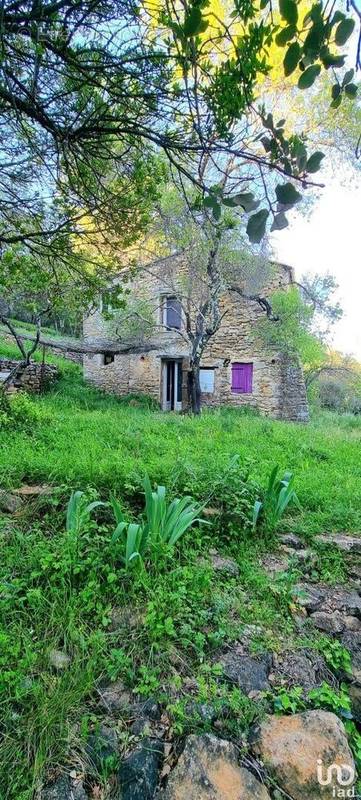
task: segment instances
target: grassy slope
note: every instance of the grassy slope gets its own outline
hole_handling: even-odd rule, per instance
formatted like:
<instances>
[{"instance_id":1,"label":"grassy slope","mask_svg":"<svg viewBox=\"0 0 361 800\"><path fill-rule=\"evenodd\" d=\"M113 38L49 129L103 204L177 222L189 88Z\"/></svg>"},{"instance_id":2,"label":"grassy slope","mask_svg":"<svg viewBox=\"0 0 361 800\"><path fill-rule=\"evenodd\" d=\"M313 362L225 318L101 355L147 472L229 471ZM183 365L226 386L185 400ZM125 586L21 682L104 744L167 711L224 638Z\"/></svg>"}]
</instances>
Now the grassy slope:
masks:
<instances>
[{"instance_id":1,"label":"grassy slope","mask_svg":"<svg viewBox=\"0 0 361 800\"><path fill-rule=\"evenodd\" d=\"M242 471L264 484L273 464L295 470L302 511L294 510L282 526L309 534L323 530L361 530L360 419L319 417L306 427L249 417L230 410L203 414L199 420L126 406L83 385L78 367L58 360L64 374L56 391L35 401L42 413L42 421L21 430L0 430L0 485L13 486L22 482L51 481L62 486L55 497L30 506L28 512L18 518L0 520L1 547L0 706L4 738L0 753L0 800L32 800L49 768L78 763L88 730L100 716L96 683L121 678L131 693L156 696L168 707L174 734L210 729L187 711L189 700L228 706L220 735L239 737L262 712L262 707L218 679L214 664L222 647L240 638L244 623L263 626L254 650L276 650L303 645L290 614L290 589L297 576L283 576L271 583L260 567L259 557L269 543L243 533L240 520L250 517L250 500L258 491L253 482L233 500ZM146 468L153 480L164 481L171 491L189 491L205 498L213 490L210 505L216 504L221 490L226 511L221 521L187 534L174 556L139 578L123 572L109 545L113 524L107 511L94 513L97 518L82 529L76 559L64 530L64 502L71 488L94 487L105 497L111 488L130 505L129 514L137 514L141 505L140 480ZM200 560L212 546L237 558L240 570L239 578L217 576ZM323 578L342 581L341 560L322 553ZM70 668L58 674L48 663L51 647L65 651L71 659ZM128 748L129 734L126 719L115 720L124 751ZM115 631L109 625L113 608L124 609L124 620ZM242 469L229 481L229 462L238 453ZM234 502L240 511L235 525L224 528ZM185 681L197 678L198 694L189 696ZM93 783L106 786L106 775L96 775ZM221 475L222 488L218 493L217 480Z\"/></svg>"},{"instance_id":2,"label":"grassy slope","mask_svg":"<svg viewBox=\"0 0 361 800\"><path fill-rule=\"evenodd\" d=\"M131 495L146 468L153 480L164 481L170 487L189 491L203 481L205 491L216 473L226 469L231 457L238 453L242 465L248 465L251 477L264 483L274 464L295 471L297 489L303 512L294 514L293 529L306 532L352 530L361 530L361 419L356 417L338 417L328 414L318 415L307 427L243 415L235 411L206 412L198 419L175 415L168 415L123 405L118 399L105 396L83 385L78 368L66 363L62 381L53 393L40 399L39 403L44 415L44 422L31 433L0 431L0 484L10 487L23 481L46 480L81 488L89 485Z\"/></svg>"}]
</instances>

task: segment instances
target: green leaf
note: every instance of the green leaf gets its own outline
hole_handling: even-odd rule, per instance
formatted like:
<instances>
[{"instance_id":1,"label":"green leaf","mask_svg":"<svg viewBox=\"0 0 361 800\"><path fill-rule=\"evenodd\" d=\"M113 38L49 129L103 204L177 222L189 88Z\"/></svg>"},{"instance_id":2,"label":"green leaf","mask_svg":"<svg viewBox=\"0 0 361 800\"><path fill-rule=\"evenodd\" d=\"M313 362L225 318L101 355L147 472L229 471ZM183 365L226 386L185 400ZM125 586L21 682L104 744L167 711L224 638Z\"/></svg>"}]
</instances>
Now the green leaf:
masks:
<instances>
[{"instance_id":1,"label":"green leaf","mask_svg":"<svg viewBox=\"0 0 361 800\"><path fill-rule=\"evenodd\" d=\"M331 93L332 99L334 100L339 96L341 92L341 88L339 84L337 83L332 86Z\"/></svg>"},{"instance_id":2,"label":"green leaf","mask_svg":"<svg viewBox=\"0 0 361 800\"><path fill-rule=\"evenodd\" d=\"M305 70L301 75L298 82L298 87L303 90L311 87L319 74L320 74L321 70L321 65L312 65Z\"/></svg>"},{"instance_id":3,"label":"green leaf","mask_svg":"<svg viewBox=\"0 0 361 800\"><path fill-rule=\"evenodd\" d=\"M221 218L222 208L221 210L221 205L217 202L216 201L212 208L212 211L214 219L217 221Z\"/></svg>"},{"instance_id":4,"label":"green leaf","mask_svg":"<svg viewBox=\"0 0 361 800\"><path fill-rule=\"evenodd\" d=\"M275 215L273 223L271 227L271 231L277 230L281 230L287 227L288 225L288 221L284 213L285 212L279 212L279 213Z\"/></svg>"},{"instance_id":5,"label":"green leaf","mask_svg":"<svg viewBox=\"0 0 361 800\"><path fill-rule=\"evenodd\" d=\"M345 14L339 10L337 10L334 15L331 21L331 26L332 26L345 19Z\"/></svg>"},{"instance_id":6,"label":"green leaf","mask_svg":"<svg viewBox=\"0 0 361 800\"><path fill-rule=\"evenodd\" d=\"M252 243L259 243L262 239L265 233L267 221L269 215L269 211L265 209L261 209L260 211L250 217L248 221L247 230L247 234L249 238Z\"/></svg>"},{"instance_id":7,"label":"green leaf","mask_svg":"<svg viewBox=\"0 0 361 800\"><path fill-rule=\"evenodd\" d=\"M330 105L331 105L332 108L337 109L341 104L342 99L342 95L341 94L333 100Z\"/></svg>"},{"instance_id":8,"label":"green leaf","mask_svg":"<svg viewBox=\"0 0 361 800\"><path fill-rule=\"evenodd\" d=\"M284 184L278 184L275 191L278 202L283 205L293 205L297 203L302 199L302 195L298 192L292 183L288 182Z\"/></svg>"},{"instance_id":9,"label":"green leaf","mask_svg":"<svg viewBox=\"0 0 361 800\"><path fill-rule=\"evenodd\" d=\"M315 173L320 169L321 163L325 155L321 151L317 151L311 155L307 162L306 167L306 171L310 173Z\"/></svg>"},{"instance_id":10,"label":"green leaf","mask_svg":"<svg viewBox=\"0 0 361 800\"><path fill-rule=\"evenodd\" d=\"M295 35L297 31L296 26L291 25L284 28L276 35L275 40L276 44L280 47L284 47Z\"/></svg>"},{"instance_id":11,"label":"green leaf","mask_svg":"<svg viewBox=\"0 0 361 800\"><path fill-rule=\"evenodd\" d=\"M345 74L342 82L342 86L345 86L351 82L353 78L355 73L354 69L349 69Z\"/></svg>"},{"instance_id":12,"label":"green leaf","mask_svg":"<svg viewBox=\"0 0 361 800\"><path fill-rule=\"evenodd\" d=\"M340 22L336 30L335 35L335 41L338 46L342 46L346 44L347 40L349 39L353 32L355 26L355 22L352 18L347 18Z\"/></svg>"},{"instance_id":13,"label":"green leaf","mask_svg":"<svg viewBox=\"0 0 361 800\"><path fill-rule=\"evenodd\" d=\"M208 24L206 20L203 20L201 12L199 7L193 7L191 11L186 15L183 28L183 33L186 38L189 38L195 36L200 32L205 29L204 24L206 21L206 28Z\"/></svg>"},{"instance_id":14,"label":"green leaf","mask_svg":"<svg viewBox=\"0 0 361 800\"><path fill-rule=\"evenodd\" d=\"M279 8L282 18L286 20L289 24L295 26L298 20L298 12L297 3L292 0L279 0Z\"/></svg>"},{"instance_id":15,"label":"green leaf","mask_svg":"<svg viewBox=\"0 0 361 800\"><path fill-rule=\"evenodd\" d=\"M356 97L358 91L358 87L356 84L350 83L345 86L345 93L348 97L352 99Z\"/></svg>"},{"instance_id":16,"label":"green leaf","mask_svg":"<svg viewBox=\"0 0 361 800\"><path fill-rule=\"evenodd\" d=\"M287 51L283 63L285 76L288 76L292 74L296 68L300 59L301 53L301 48L298 42L293 42L290 46Z\"/></svg>"},{"instance_id":17,"label":"green leaf","mask_svg":"<svg viewBox=\"0 0 361 800\"><path fill-rule=\"evenodd\" d=\"M241 193L225 199L223 201L224 205L232 207L241 206L244 210L247 214L248 213L257 208L259 204L259 201L256 201L253 194L249 192L250 193Z\"/></svg>"},{"instance_id":18,"label":"green leaf","mask_svg":"<svg viewBox=\"0 0 361 800\"><path fill-rule=\"evenodd\" d=\"M344 66L345 60L345 56L333 54L328 51L322 54L321 57L322 62L326 69L330 67L339 68Z\"/></svg>"},{"instance_id":19,"label":"green leaf","mask_svg":"<svg viewBox=\"0 0 361 800\"><path fill-rule=\"evenodd\" d=\"M305 54L313 56L317 56L323 41L325 31L323 22L321 18L317 18L314 23L306 38L303 46L303 50Z\"/></svg>"}]
</instances>

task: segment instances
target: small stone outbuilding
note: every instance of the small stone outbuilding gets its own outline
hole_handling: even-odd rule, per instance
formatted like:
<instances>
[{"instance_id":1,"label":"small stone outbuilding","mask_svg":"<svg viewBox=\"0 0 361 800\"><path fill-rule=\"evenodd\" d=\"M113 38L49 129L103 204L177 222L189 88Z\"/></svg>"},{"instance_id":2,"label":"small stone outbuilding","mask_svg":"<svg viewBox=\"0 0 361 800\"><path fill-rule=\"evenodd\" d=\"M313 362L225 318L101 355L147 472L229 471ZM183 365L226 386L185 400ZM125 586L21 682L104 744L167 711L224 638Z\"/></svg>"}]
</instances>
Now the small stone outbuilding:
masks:
<instances>
[{"instance_id":1,"label":"small stone outbuilding","mask_svg":"<svg viewBox=\"0 0 361 800\"><path fill-rule=\"evenodd\" d=\"M164 411L185 411L189 406L189 345L182 335L183 311L175 281L169 279L169 264L165 273L161 263L150 272L140 271L131 286L131 296L151 304L155 320L154 325L143 332L141 337L128 348L123 342L123 353L114 320L105 315L101 306L85 318L83 328L84 340L94 351L83 356L84 376L94 386L116 394L144 393L153 397ZM258 323L265 315L260 305L227 292L222 299L222 314L226 312L220 328L210 340L203 356L200 374L203 406L253 406L263 414L274 418L304 422L308 421L308 407L305 384L300 364L290 357L265 343L259 334ZM274 263L269 284L263 292L267 296L277 289L292 286L292 268ZM177 276L184 274L177 263L175 268Z\"/></svg>"}]
</instances>

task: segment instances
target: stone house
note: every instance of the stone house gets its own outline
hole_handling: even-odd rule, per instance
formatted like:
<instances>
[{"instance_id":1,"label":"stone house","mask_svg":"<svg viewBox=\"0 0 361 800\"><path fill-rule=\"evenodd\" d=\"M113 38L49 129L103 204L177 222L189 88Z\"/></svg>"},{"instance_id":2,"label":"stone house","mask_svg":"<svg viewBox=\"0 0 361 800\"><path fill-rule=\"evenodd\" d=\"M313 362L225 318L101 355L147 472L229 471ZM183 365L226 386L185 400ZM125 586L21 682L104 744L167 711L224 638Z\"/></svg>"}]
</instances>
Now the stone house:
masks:
<instances>
[{"instance_id":1,"label":"stone house","mask_svg":"<svg viewBox=\"0 0 361 800\"><path fill-rule=\"evenodd\" d=\"M151 271L140 271L132 282L130 296L151 307L153 322L128 340L120 335L114 320L105 315L101 305L84 319L83 336L92 351L85 355L83 361L85 379L99 388L121 395L132 393L144 393L153 397L164 411L183 411L189 407L189 343L184 335L184 302L179 299L183 292L184 267L174 257L159 262ZM225 315L220 328L209 341L201 363L200 378L203 406L227 405L237 407L246 405L258 408L261 413L274 418L306 422L309 417L305 385L301 367L284 354L273 349L261 339L257 330L257 322L264 317L264 312L257 303L244 300L227 292L221 300L221 312ZM292 268L281 264L274 264L263 293L266 297L273 291L281 287L286 288L292 284ZM134 314L140 319L143 314Z\"/></svg>"}]
</instances>

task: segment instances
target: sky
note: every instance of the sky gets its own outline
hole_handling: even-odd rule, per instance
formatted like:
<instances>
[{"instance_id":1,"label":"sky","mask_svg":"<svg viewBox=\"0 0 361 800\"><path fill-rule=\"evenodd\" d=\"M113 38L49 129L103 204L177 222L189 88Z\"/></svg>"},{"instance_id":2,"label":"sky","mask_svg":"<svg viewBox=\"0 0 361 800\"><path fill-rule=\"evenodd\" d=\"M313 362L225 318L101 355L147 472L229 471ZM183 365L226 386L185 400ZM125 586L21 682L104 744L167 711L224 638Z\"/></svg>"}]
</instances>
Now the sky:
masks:
<instances>
[{"instance_id":1,"label":"sky","mask_svg":"<svg viewBox=\"0 0 361 800\"><path fill-rule=\"evenodd\" d=\"M294 267L297 280L305 273L330 273L334 275L339 286L337 298L340 302L344 312L342 319L333 326L331 343L334 348L344 353L353 355L361 362L361 172L359 176L347 178L334 175L326 181L326 186L315 201L308 215L300 212L294 212L288 228L272 235L272 242L275 258Z\"/></svg>"}]
</instances>

